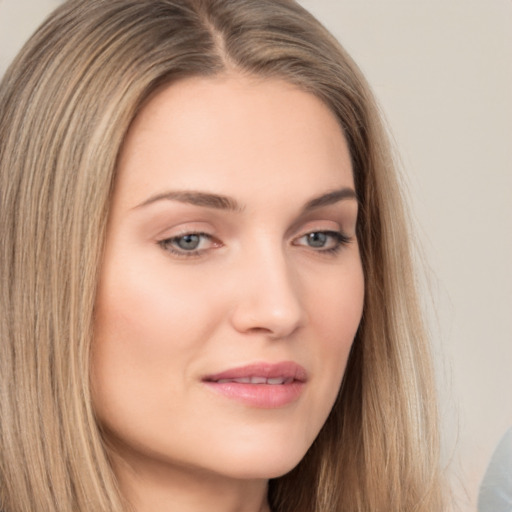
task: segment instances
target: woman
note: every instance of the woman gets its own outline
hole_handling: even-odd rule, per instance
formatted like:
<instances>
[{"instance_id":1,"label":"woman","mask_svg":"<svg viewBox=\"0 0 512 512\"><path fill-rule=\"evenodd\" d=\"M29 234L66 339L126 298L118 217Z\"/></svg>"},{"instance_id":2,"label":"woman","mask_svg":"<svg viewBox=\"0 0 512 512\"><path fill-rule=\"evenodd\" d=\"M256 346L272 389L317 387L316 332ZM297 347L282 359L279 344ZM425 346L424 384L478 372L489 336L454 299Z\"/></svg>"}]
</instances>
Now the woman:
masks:
<instances>
[{"instance_id":1,"label":"woman","mask_svg":"<svg viewBox=\"0 0 512 512\"><path fill-rule=\"evenodd\" d=\"M372 95L354 63L326 30L296 3L290 1L94 0L67 2L36 32L8 71L0 88L0 138L2 262L1 353L1 501L4 512L36 510L75 511L167 510L378 511L441 510L442 500L430 359L416 300L404 210L386 139Z\"/></svg>"}]
</instances>

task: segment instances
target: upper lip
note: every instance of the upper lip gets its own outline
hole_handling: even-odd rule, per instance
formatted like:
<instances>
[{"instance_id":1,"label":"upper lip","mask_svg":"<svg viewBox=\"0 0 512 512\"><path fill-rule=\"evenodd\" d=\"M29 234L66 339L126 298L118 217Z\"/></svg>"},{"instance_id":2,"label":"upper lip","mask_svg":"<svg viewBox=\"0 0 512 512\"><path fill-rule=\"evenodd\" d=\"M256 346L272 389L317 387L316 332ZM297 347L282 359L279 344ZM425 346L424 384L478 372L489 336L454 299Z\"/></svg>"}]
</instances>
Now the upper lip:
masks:
<instances>
[{"instance_id":1,"label":"upper lip","mask_svg":"<svg viewBox=\"0 0 512 512\"><path fill-rule=\"evenodd\" d=\"M288 382L298 381L299 382L306 382L307 378L307 371L300 365L291 361L276 363L258 363L232 368L218 373L207 375L203 380L209 382L215 382L229 380L253 378L276 379L282 379Z\"/></svg>"}]
</instances>

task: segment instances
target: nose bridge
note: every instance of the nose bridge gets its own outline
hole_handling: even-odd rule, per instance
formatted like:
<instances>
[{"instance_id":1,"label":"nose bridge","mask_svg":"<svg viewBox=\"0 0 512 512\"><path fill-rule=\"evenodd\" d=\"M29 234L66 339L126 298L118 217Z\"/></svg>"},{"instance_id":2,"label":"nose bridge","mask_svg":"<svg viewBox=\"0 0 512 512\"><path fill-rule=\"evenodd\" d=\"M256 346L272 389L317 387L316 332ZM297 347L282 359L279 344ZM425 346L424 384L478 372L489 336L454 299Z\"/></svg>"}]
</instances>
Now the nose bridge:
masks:
<instances>
[{"instance_id":1,"label":"nose bridge","mask_svg":"<svg viewBox=\"0 0 512 512\"><path fill-rule=\"evenodd\" d=\"M240 331L263 331L274 337L278 338L287 336L296 330L304 321L305 317L298 278L282 244L270 243L266 241L258 244L250 251L250 255L245 253L240 262L239 292L233 316L234 325Z\"/></svg>"}]
</instances>

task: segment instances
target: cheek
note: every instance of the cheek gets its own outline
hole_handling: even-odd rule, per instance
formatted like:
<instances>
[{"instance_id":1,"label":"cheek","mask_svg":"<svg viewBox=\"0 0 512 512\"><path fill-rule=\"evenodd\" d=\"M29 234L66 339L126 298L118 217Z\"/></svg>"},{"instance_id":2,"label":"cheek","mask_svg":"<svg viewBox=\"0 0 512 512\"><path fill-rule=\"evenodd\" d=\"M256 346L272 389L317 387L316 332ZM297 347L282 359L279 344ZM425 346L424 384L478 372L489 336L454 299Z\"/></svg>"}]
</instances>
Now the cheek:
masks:
<instances>
[{"instance_id":1,"label":"cheek","mask_svg":"<svg viewBox=\"0 0 512 512\"><path fill-rule=\"evenodd\" d=\"M180 268L170 273L168 262L160 257L145 259L132 249L126 253L134 255L129 261L110 257L104 266L95 307L95 330L92 354L93 372L93 385L97 402L114 399L119 402L122 397L147 395L153 397L164 387L181 388L189 376L191 364L222 320L218 298L218 287L197 275L194 279Z\"/></svg>"},{"instance_id":2,"label":"cheek","mask_svg":"<svg viewBox=\"0 0 512 512\"><path fill-rule=\"evenodd\" d=\"M333 272L330 278L323 279L321 287L310 285L308 296L308 308L310 312L310 320L315 330L321 334L322 346L326 352L343 354L349 349L357 331L362 315L364 300L364 279L362 267L359 257L353 256L340 272Z\"/></svg>"},{"instance_id":3,"label":"cheek","mask_svg":"<svg viewBox=\"0 0 512 512\"><path fill-rule=\"evenodd\" d=\"M152 266L139 265L136 272L130 272L130 265L119 265L105 267L96 302L95 329L92 351L92 386L96 412L100 418L115 421L133 407L149 406L159 393L163 395L170 386L181 386L181 379L169 383L169 375L176 375L175 366L185 367L194 343L198 338L192 331L194 312L183 294L173 293ZM168 401L169 397L161 397Z\"/></svg>"},{"instance_id":4,"label":"cheek","mask_svg":"<svg viewBox=\"0 0 512 512\"><path fill-rule=\"evenodd\" d=\"M180 282L179 276L166 276L166 269L160 269L150 265L138 265L137 272L127 272L121 268L106 270L107 279L101 284L96 304L96 331L97 345L119 345L120 349L136 351L141 360L152 359L160 360L161 356L189 348L200 338L200 327L207 331L212 321L203 305L208 303L207 291L189 282Z\"/></svg>"},{"instance_id":5,"label":"cheek","mask_svg":"<svg viewBox=\"0 0 512 512\"><path fill-rule=\"evenodd\" d=\"M311 377L319 384L315 391L319 394L312 401L314 410L310 411L311 417L316 417L317 421L312 431L315 436L329 414L336 399L345 370L348 358L362 315L364 299L364 278L361 264L357 258L349 265L343 273L335 273L330 280L323 280L323 287L311 288L308 300L310 316L311 328L315 335L315 342L309 345L309 356L316 373Z\"/></svg>"}]
</instances>

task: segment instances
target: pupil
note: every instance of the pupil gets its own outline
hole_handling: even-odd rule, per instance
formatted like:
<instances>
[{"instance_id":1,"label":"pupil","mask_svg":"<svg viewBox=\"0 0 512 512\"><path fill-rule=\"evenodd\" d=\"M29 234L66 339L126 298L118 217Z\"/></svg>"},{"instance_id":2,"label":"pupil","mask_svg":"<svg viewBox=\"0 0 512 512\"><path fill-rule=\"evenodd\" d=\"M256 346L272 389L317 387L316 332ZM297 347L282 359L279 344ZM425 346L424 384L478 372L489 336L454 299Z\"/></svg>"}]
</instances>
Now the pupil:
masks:
<instances>
[{"instance_id":1,"label":"pupil","mask_svg":"<svg viewBox=\"0 0 512 512\"><path fill-rule=\"evenodd\" d=\"M317 232L315 233L310 233L308 236L308 242L311 247L324 247L327 241L327 236L325 233Z\"/></svg>"},{"instance_id":2,"label":"pupil","mask_svg":"<svg viewBox=\"0 0 512 512\"><path fill-rule=\"evenodd\" d=\"M191 235L186 235L178 239L178 246L182 249L189 250L193 250L197 248L199 244L200 240L200 239L199 235L195 234L189 234Z\"/></svg>"}]
</instances>

